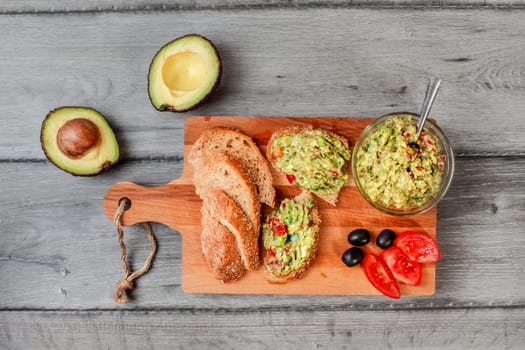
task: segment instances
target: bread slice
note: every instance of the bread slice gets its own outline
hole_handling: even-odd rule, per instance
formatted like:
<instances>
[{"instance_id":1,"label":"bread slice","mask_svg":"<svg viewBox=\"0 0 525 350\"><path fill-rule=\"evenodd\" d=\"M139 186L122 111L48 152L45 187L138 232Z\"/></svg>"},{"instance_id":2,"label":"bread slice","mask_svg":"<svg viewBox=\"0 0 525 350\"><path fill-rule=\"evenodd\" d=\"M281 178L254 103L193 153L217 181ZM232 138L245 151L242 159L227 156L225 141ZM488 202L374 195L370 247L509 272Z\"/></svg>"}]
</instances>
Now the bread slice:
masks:
<instances>
[{"instance_id":1,"label":"bread slice","mask_svg":"<svg viewBox=\"0 0 525 350\"><path fill-rule=\"evenodd\" d=\"M247 270L255 270L260 266L258 241L259 235L254 234L253 225L244 213L226 193L218 188L208 190L203 205L211 216L232 233L235 238L237 244L237 248L243 262L244 266Z\"/></svg>"},{"instance_id":2,"label":"bread slice","mask_svg":"<svg viewBox=\"0 0 525 350\"><path fill-rule=\"evenodd\" d=\"M197 193L202 200L205 201L207 192L215 188L223 190L247 216L251 222L254 234L258 236L260 228L260 201L254 184L251 183L248 178L239 162L233 159L224 153L209 153L210 161L206 162L202 171L196 171L193 180Z\"/></svg>"},{"instance_id":3,"label":"bread slice","mask_svg":"<svg viewBox=\"0 0 525 350\"><path fill-rule=\"evenodd\" d=\"M288 135L303 134L309 132L320 131L331 136L340 141L348 153L348 161L350 157L350 149L348 140L342 136L330 131L322 129L315 129L310 125L303 125L299 126L291 126L279 129L273 133L267 145L266 154L267 159L269 160L272 166L284 175L291 176L278 166L277 159L282 156L282 150L275 146L275 141L281 137ZM340 192L327 194L302 186L302 188L312 192L322 199L335 206ZM345 164L341 171L341 176L346 176L346 181L348 181L349 166L350 162L345 160ZM296 151L300 153L300 150ZM324 169L320 169L321 172Z\"/></svg>"},{"instance_id":4,"label":"bread slice","mask_svg":"<svg viewBox=\"0 0 525 350\"><path fill-rule=\"evenodd\" d=\"M201 246L204 257L208 266L216 278L224 282L231 282L242 278L246 274L246 270L239 253L236 240L232 233L210 214L207 205L201 206L202 220Z\"/></svg>"},{"instance_id":5,"label":"bread slice","mask_svg":"<svg viewBox=\"0 0 525 350\"><path fill-rule=\"evenodd\" d=\"M225 127L216 127L204 131L192 148L188 156L189 162L193 165L196 172L199 172L204 166L207 155L219 152L225 153L233 159L239 162L245 170L250 181L256 185L261 203L264 203L273 208L275 205L275 189L273 185L273 179L268 162L262 154L259 148L250 137L238 130Z\"/></svg>"},{"instance_id":6,"label":"bread slice","mask_svg":"<svg viewBox=\"0 0 525 350\"><path fill-rule=\"evenodd\" d=\"M281 284L286 282L304 277L309 267L315 258L318 246L319 238L319 231L320 219L317 207L310 192L304 190L301 194L290 200L283 200L280 204L279 208L270 214L266 219L263 225L262 236L264 250L263 251L263 263L265 267L266 279L269 283ZM290 208L291 202L302 206L305 210L294 212L303 213L294 217L294 221L285 223L287 219L281 218L279 222L274 222L274 218L285 213L286 207ZM285 262L292 260L302 249L303 247L307 252L303 258L298 260L297 266L290 268L290 264ZM294 235L300 236L300 231L307 232L308 239L296 240L292 239ZM282 228L271 228L275 225L285 224L286 232L283 236ZM282 238L282 243L275 243ZM306 247L310 247L308 251Z\"/></svg>"}]
</instances>

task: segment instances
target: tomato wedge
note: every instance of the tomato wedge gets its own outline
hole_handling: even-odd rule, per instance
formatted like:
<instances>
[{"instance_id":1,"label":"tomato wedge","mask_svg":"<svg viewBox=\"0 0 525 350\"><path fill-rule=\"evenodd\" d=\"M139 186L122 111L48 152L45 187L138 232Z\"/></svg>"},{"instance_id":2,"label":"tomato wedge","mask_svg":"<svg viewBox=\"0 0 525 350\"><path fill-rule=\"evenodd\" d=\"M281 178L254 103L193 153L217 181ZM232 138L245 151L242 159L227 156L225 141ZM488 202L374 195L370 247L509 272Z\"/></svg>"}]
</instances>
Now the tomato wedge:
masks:
<instances>
[{"instance_id":1,"label":"tomato wedge","mask_svg":"<svg viewBox=\"0 0 525 350\"><path fill-rule=\"evenodd\" d=\"M272 231L275 235L280 236L286 235L287 231L286 225L284 223L280 218L276 216L272 216L269 220L270 227Z\"/></svg>"},{"instance_id":2,"label":"tomato wedge","mask_svg":"<svg viewBox=\"0 0 525 350\"><path fill-rule=\"evenodd\" d=\"M430 263L439 261L440 257L440 251L439 246L435 240L425 233L413 231L405 231L397 236L394 242L394 245L401 249L411 260L421 263Z\"/></svg>"},{"instance_id":3,"label":"tomato wedge","mask_svg":"<svg viewBox=\"0 0 525 350\"><path fill-rule=\"evenodd\" d=\"M381 257L392 272L394 276L398 281L415 287L421 283L422 273L421 265L417 262L412 260L399 248L394 245L381 253Z\"/></svg>"},{"instance_id":4,"label":"tomato wedge","mask_svg":"<svg viewBox=\"0 0 525 350\"><path fill-rule=\"evenodd\" d=\"M292 174L286 174L286 177L287 179L290 184L294 184L294 183L296 179L296 177Z\"/></svg>"},{"instance_id":5,"label":"tomato wedge","mask_svg":"<svg viewBox=\"0 0 525 350\"><path fill-rule=\"evenodd\" d=\"M369 253L367 253L363 261L362 265L366 276L370 283L380 292L384 295L392 298L399 299L400 297L400 289L392 273L388 267L379 256Z\"/></svg>"}]
</instances>

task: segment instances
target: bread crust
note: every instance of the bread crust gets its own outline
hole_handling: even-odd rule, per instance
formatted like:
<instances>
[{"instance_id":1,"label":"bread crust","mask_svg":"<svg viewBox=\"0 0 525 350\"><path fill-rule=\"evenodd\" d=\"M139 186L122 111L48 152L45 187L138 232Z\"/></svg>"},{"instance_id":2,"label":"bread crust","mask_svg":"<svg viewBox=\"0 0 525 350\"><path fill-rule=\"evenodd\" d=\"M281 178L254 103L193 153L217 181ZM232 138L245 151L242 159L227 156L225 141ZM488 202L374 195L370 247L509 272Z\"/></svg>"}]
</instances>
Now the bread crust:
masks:
<instances>
[{"instance_id":1,"label":"bread crust","mask_svg":"<svg viewBox=\"0 0 525 350\"><path fill-rule=\"evenodd\" d=\"M196 173L201 173L205 166L205 157L202 151L202 144L203 140L202 137L199 137L192 146L187 156L188 162L193 166L194 170L194 179Z\"/></svg>"},{"instance_id":2,"label":"bread crust","mask_svg":"<svg viewBox=\"0 0 525 350\"><path fill-rule=\"evenodd\" d=\"M206 204L201 207L202 219L201 244L202 252L205 260L210 269L213 273L215 278L224 282L230 282L241 279L247 273L237 247L237 243L235 238L232 233L210 214L208 206Z\"/></svg>"},{"instance_id":3,"label":"bread crust","mask_svg":"<svg viewBox=\"0 0 525 350\"><path fill-rule=\"evenodd\" d=\"M238 252L239 252L245 268L248 270L256 270L260 265L259 256L258 241L259 235L254 234L253 225L244 213L226 193L218 188L215 188L208 191L203 204L207 209L212 218L217 221L232 233L236 240Z\"/></svg>"},{"instance_id":4,"label":"bread crust","mask_svg":"<svg viewBox=\"0 0 525 350\"><path fill-rule=\"evenodd\" d=\"M250 182L241 164L226 153L218 152L195 152L192 159L192 163L197 165L193 180L196 192L203 201L201 209L202 217L201 246L206 262L216 278L224 282L228 282L240 279L246 274L247 270L255 270L260 264L258 248L258 240L260 228L260 208L261 204L254 184ZM196 142L195 149L201 146Z\"/></svg>"},{"instance_id":5,"label":"bread crust","mask_svg":"<svg viewBox=\"0 0 525 350\"><path fill-rule=\"evenodd\" d=\"M285 276L279 276L272 274L270 269L267 266L269 258L267 250L263 248L263 263L265 266L265 277L268 282L274 284L283 284L293 280L299 279L304 277L308 269L315 259L318 249L320 226L321 221L318 210L316 205L316 209L312 210L312 226L316 228L314 238L314 242L310 256L306 259L300 267ZM312 195L309 191L302 191L299 195L293 198L294 201L303 202L307 199L315 201Z\"/></svg>"},{"instance_id":6,"label":"bread crust","mask_svg":"<svg viewBox=\"0 0 525 350\"><path fill-rule=\"evenodd\" d=\"M312 126L308 124L306 125L295 125L282 128L273 132L268 142L266 150L266 156L272 166L281 174L285 175L277 165L276 160L274 144L275 140L283 136L295 135L310 131L317 130ZM313 193L318 197L335 206L337 203L339 193L328 195L324 195ZM327 133L333 137L341 141L345 147L345 148L350 149L348 140L344 137L334 132L319 128L317 129ZM346 174L349 174L350 166L350 161L347 161L343 169Z\"/></svg>"},{"instance_id":7,"label":"bread crust","mask_svg":"<svg viewBox=\"0 0 525 350\"><path fill-rule=\"evenodd\" d=\"M228 127L216 127L205 130L194 144L188 155L189 162L193 165L196 172L198 172L205 166L206 160L210 158L210 154L218 152L224 153L239 162L244 169L250 181L255 184L258 192L261 203L264 203L271 207L275 207L275 189L273 185L273 179L267 159L264 157L259 148L251 138L239 130Z\"/></svg>"},{"instance_id":8,"label":"bread crust","mask_svg":"<svg viewBox=\"0 0 525 350\"><path fill-rule=\"evenodd\" d=\"M251 221L254 233L258 236L260 229L260 201L254 184L250 182L243 168L238 161L234 160L225 153L218 152L216 153L209 153L206 159L204 169L200 172L195 172L193 180L197 193L202 200L205 201L207 192L214 188L218 188L224 191L243 211Z\"/></svg>"}]
</instances>

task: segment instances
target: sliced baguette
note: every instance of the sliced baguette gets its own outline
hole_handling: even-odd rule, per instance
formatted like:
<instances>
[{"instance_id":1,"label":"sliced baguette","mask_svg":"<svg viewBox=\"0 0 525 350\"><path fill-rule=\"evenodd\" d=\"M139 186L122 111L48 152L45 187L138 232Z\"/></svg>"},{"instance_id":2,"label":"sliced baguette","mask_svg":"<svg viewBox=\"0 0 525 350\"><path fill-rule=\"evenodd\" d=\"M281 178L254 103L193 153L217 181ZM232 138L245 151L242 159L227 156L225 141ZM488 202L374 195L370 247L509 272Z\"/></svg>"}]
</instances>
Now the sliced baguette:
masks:
<instances>
[{"instance_id":1,"label":"sliced baguette","mask_svg":"<svg viewBox=\"0 0 525 350\"><path fill-rule=\"evenodd\" d=\"M207 264L213 273L215 278L224 282L229 282L237 280L241 278L247 273L237 247L237 242L232 233L210 214L207 206L203 205L201 208L202 220L201 245L202 251Z\"/></svg>"},{"instance_id":2,"label":"sliced baguette","mask_svg":"<svg viewBox=\"0 0 525 350\"><path fill-rule=\"evenodd\" d=\"M274 141L283 136L288 135L300 134L309 131L316 130L310 125L302 125L300 126L293 126L285 127L275 131L268 142L266 152L266 157L274 168L284 175L286 175L277 164L277 158L280 152L275 148ZM322 199L335 206L337 203L339 193L329 194L320 194L312 190L313 193ZM347 139L342 136L330 131L322 129L318 129L341 141L345 148L349 149L349 143ZM348 176L350 162L347 161L343 170Z\"/></svg>"},{"instance_id":3,"label":"sliced baguette","mask_svg":"<svg viewBox=\"0 0 525 350\"><path fill-rule=\"evenodd\" d=\"M235 160L223 153L209 153L210 161L205 162L203 170L199 172L195 172L193 181L196 189L196 192L203 201L205 201L207 192L214 188L222 189L247 216L252 224L254 234L258 236L260 228L260 201L254 184L251 183L248 178L239 162Z\"/></svg>"},{"instance_id":4,"label":"sliced baguette","mask_svg":"<svg viewBox=\"0 0 525 350\"><path fill-rule=\"evenodd\" d=\"M275 189L273 185L273 179L270 168L267 161L262 154L259 148L250 137L240 131L225 127L216 127L204 131L192 148L188 156L189 162L193 165L196 172L199 172L205 165L207 155L219 152L225 153L232 158L239 162L245 170L250 181L256 185L261 203L264 203L271 207L275 207Z\"/></svg>"},{"instance_id":5,"label":"sliced baguette","mask_svg":"<svg viewBox=\"0 0 525 350\"><path fill-rule=\"evenodd\" d=\"M311 211L312 219L309 226L313 228L314 236L313 245L308 256L304 260L301 265L294 270L285 275L275 273L272 268L272 263L275 263L275 259L269 251L268 247L266 244L267 239L266 234L273 234L268 222L269 219L277 210L268 216L263 229L263 263L265 267L266 277L267 281L274 284L282 284L292 280L298 279L304 277L309 267L315 258L318 247L319 237L319 233L320 217L317 208L317 204ZM302 193L292 199L294 201L298 203L304 204L307 199L313 201L315 204L313 197L309 191L303 191Z\"/></svg>"},{"instance_id":6,"label":"sliced baguette","mask_svg":"<svg viewBox=\"0 0 525 350\"><path fill-rule=\"evenodd\" d=\"M260 264L259 259L258 236L254 232L252 223L244 213L226 193L218 188L208 190L203 205L211 216L232 233L236 240L237 244L237 248L243 262L244 266L247 270L254 270L258 268Z\"/></svg>"}]
</instances>

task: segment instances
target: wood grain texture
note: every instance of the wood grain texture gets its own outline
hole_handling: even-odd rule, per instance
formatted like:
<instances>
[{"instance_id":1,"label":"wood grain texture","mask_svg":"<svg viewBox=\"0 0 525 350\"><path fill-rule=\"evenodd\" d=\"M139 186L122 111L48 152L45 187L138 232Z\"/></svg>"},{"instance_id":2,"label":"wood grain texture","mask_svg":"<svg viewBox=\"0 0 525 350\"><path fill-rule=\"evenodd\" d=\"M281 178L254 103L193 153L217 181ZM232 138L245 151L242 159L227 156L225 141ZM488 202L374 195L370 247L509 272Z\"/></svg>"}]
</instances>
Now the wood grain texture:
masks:
<instances>
[{"instance_id":1,"label":"wood grain texture","mask_svg":"<svg viewBox=\"0 0 525 350\"><path fill-rule=\"evenodd\" d=\"M40 16L8 15L0 16L0 31L11 34L1 37L4 84L0 88L0 124L7 126L0 129L0 160L40 160L45 158L39 146L40 124L49 110L62 105L85 105L94 107L107 116L122 144L123 158L182 158L182 149L179 144L183 134L182 115L155 111L147 98L146 79L149 64L156 51L169 40L189 32L199 32L209 37L217 46L223 59L224 73L221 87L203 107L184 115L317 115L370 117L400 110L419 110L427 80L432 75L441 76L443 84L432 113L443 127L458 154L479 155L523 155L522 135L525 131L522 115L525 105L523 82L524 77L525 47L522 43L525 24L522 11L459 11L443 9L416 11L389 9L313 9L300 10L159 12L126 14L112 13L96 13Z\"/></svg>"},{"instance_id":2,"label":"wood grain texture","mask_svg":"<svg viewBox=\"0 0 525 350\"><path fill-rule=\"evenodd\" d=\"M164 224L182 234L182 267L181 272L182 290L191 293L254 294L358 295L379 295L377 291L368 281L360 268L349 269L340 261L344 251L350 247L347 243L348 232L365 226L370 231L373 239L386 227L399 232L411 230L422 231L436 239L436 209L420 215L408 217L399 217L383 214L369 205L356 188L349 173L349 182L340 192L337 206L333 206L316 197L316 201L321 219L319 245L315 260L304 278L281 285L266 282L264 268L252 271L237 282L223 283L215 279L202 256L201 241L201 201L195 193L193 182L193 168L187 161L190 148L204 131L216 127L231 127L244 133L253 139L264 153L271 134L285 127L307 125L337 133L347 139L354 146L362 130L375 119L342 118L230 117L191 117L186 119L184 140L185 150L185 166L181 177L160 187L145 187L129 182L115 183L105 194L103 206L107 217L111 221L121 198L129 198L131 206L122 217L123 225L131 225L146 221L152 221ZM435 288L435 264L424 264L421 286L400 285L402 295L433 295ZM300 190L297 186L291 186L283 175L272 169L272 174L279 198L296 196ZM369 245L364 251L380 254L380 250Z\"/></svg>"},{"instance_id":3,"label":"wood grain texture","mask_svg":"<svg viewBox=\"0 0 525 350\"><path fill-rule=\"evenodd\" d=\"M524 323L525 209L524 96L525 61L523 0L391 1L289 1L183 0L167 3L136 0L56 1L8 0L0 2L0 57L2 61L0 93L0 337L0 349L243 348L248 344L254 348L374 348L407 349L524 348ZM129 181L157 187L181 176L183 165L183 118L187 115L288 115L375 116L398 110L418 111L428 76L439 75L444 81L432 113L451 140L458 156L456 177L447 196L439 205L437 230L443 256L436 270L436 295L431 297L405 297L395 302L379 296L191 295L181 292L181 237L165 225L153 224L160 246L152 270L139 280L128 305L118 306L110 299L122 274L116 234L101 208L104 193L114 182ZM220 89L203 107L183 115L155 112L146 95L146 75L151 58L164 43L190 31L205 34L218 46L225 69ZM111 171L94 178L77 178L61 172L45 161L39 143L40 124L50 109L68 104L92 106L108 116L120 139L123 161ZM149 248L145 235L137 226L124 229L132 268L141 267Z\"/></svg>"},{"instance_id":4,"label":"wood grain texture","mask_svg":"<svg viewBox=\"0 0 525 350\"><path fill-rule=\"evenodd\" d=\"M317 349L515 349L521 350L525 341L525 309L488 309L411 311L357 311L353 310L335 311L262 311L252 310L244 312L218 310L212 313L208 311L134 312L0 312L0 347L7 349L108 349L206 349L215 348L242 349L248 346L252 349L286 348Z\"/></svg>"},{"instance_id":5,"label":"wood grain texture","mask_svg":"<svg viewBox=\"0 0 525 350\"><path fill-rule=\"evenodd\" d=\"M318 297L254 296L204 295L184 294L181 289L181 240L179 235L162 225L154 225L159 247L152 270L140 279L131 295L132 303L124 308L248 308L256 306L263 308L291 309L305 307L354 307L379 309L416 308L438 308L502 306L523 306L525 302L522 292L525 288L525 279L520 278L525 261L523 228L525 224L525 175L522 170L525 166L524 159L461 159L457 161L456 177L447 195L438 207L437 235L442 251L442 259L436 270L436 292L434 297L406 297L396 302L382 297ZM61 172L48 163L3 163L0 174L1 192L0 229L3 235L0 250L0 309L30 308L41 309L116 308L111 296L122 271L116 233L102 211L102 200L105 192L113 183L129 180L145 185L162 185L182 175L182 163L170 161L143 161L124 163L96 178L77 178ZM139 227L124 228L132 268L140 268L150 249L145 236Z\"/></svg>"}]
</instances>

